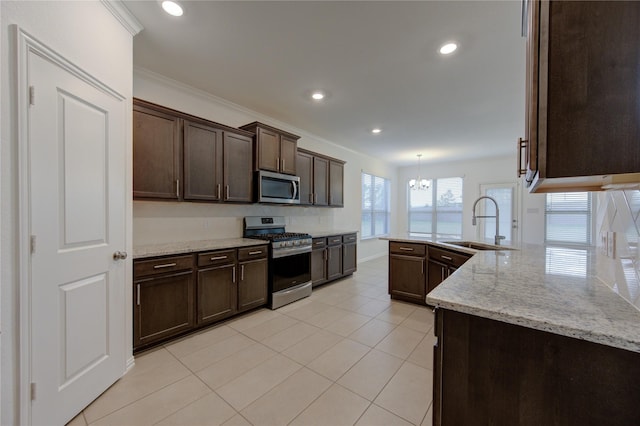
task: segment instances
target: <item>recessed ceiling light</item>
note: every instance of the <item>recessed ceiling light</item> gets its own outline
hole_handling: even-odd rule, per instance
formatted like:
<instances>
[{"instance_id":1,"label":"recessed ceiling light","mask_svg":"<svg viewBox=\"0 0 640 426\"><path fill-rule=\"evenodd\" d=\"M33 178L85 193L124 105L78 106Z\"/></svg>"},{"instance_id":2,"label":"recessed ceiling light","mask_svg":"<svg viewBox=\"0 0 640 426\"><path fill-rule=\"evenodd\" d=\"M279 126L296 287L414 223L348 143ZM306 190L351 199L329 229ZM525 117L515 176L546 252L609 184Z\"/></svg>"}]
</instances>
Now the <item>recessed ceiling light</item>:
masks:
<instances>
[{"instance_id":1,"label":"recessed ceiling light","mask_svg":"<svg viewBox=\"0 0 640 426\"><path fill-rule=\"evenodd\" d=\"M458 47L459 46L455 43L447 43L440 47L439 52L444 55L447 55L453 53Z\"/></svg>"},{"instance_id":2,"label":"recessed ceiling light","mask_svg":"<svg viewBox=\"0 0 640 426\"><path fill-rule=\"evenodd\" d=\"M183 10L181 6L177 3L173 1L167 0L163 1L162 2L162 7L166 13L167 13L173 16L182 16L183 14Z\"/></svg>"},{"instance_id":3,"label":"recessed ceiling light","mask_svg":"<svg viewBox=\"0 0 640 426\"><path fill-rule=\"evenodd\" d=\"M379 128L375 128L370 131L374 134L378 134L381 133L381 129Z\"/></svg>"},{"instance_id":4,"label":"recessed ceiling light","mask_svg":"<svg viewBox=\"0 0 640 426\"><path fill-rule=\"evenodd\" d=\"M311 96L314 100L320 100L324 99L325 95L325 94L319 91L315 91Z\"/></svg>"}]
</instances>

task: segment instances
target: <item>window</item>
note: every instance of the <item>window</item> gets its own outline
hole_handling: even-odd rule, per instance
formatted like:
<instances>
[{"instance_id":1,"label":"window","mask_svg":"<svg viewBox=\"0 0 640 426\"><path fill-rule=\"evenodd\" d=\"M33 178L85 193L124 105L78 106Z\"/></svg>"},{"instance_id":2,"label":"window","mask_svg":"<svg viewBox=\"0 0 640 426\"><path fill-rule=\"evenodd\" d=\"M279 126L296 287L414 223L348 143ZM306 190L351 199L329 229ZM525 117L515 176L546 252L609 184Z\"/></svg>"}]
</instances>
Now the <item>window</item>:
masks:
<instances>
[{"instance_id":1,"label":"window","mask_svg":"<svg viewBox=\"0 0 640 426\"><path fill-rule=\"evenodd\" d=\"M591 234L592 222L591 217L592 205L591 194L587 192L576 192L574 193L550 193L546 195L545 224L545 242L550 243L570 243L586 245L591 245Z\"/></svg>"},{"instance_id":2,"label":"window","mask_svg":"<svg viewBox=\"0 0 640 426\"><path fill-rule=\"evenodd\" d=\"M461 238L462 232L462 195L463 179L459 177L434 179L432 180L428 189L424 191L418 190L409 190L409 233L429 236L433 238L447 237L454 238Z\"/></svg>"},{"instance_id":3,"label":"window","mask_svg":"<svg viewBox=\"0 0 640 426\"><path fill-rule=\"evenodd\" d=\"M362 173L362 211L361 234L361 239L372 238L389 234L390 199L390 181L384 178L364 173Z\"/></svg>"}]
</instances>

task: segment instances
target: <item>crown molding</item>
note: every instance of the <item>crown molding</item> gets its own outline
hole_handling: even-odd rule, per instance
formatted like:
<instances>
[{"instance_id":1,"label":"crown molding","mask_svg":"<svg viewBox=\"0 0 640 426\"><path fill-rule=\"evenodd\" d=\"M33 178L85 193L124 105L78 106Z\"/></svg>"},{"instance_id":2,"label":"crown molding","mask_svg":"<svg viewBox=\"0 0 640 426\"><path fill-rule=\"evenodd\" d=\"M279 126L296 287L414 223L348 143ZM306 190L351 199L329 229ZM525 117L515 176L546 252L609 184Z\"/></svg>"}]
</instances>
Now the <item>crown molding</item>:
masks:
<instances>
[{"instance_id":1,"label":"crown molding","mask_svg":"<svg viewBox=\"0 0 640 426\"><path fill-rule=\"evenodd\" d=\"M112 14L132 36L134 36L143 30L143 26L137 19L126 7L120 0L100 0L104 7L112 13Z\"/></svg>"}]
</instances>

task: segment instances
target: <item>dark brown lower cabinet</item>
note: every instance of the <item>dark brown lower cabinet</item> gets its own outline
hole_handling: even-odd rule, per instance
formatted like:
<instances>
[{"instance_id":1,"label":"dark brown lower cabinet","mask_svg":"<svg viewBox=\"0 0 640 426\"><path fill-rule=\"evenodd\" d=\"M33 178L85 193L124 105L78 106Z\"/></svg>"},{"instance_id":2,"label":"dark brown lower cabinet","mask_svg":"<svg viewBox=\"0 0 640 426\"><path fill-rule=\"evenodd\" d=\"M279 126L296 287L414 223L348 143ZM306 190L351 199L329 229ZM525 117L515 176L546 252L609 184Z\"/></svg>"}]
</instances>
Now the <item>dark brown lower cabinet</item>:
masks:
<instances>
[{"instance_id":1,"label":"dark brown lower cabinet","mask_svg":"<svg viewBox=\"0 0 640 426\"><path fill-rule=\"evenodd\" d=\"M357 234L347 234L342 237L343 242L342 255L342 271L343 275L348 275L354 273L357 269Z\"/></svg>"},{"instance_id":2,"label":"dark brown lower cabinet","mask_svg":"<svg viewBox=\"0 0 640 426\"><path fill-rule=\"evenodd\" d=\"M237 305L238 293L235 280L236 268L235 263L198 270L197 279L197 324L206 324L218 321L228 317L236 313L237 309Z\"/></svg>"},{"instance_id":3,"label":"dark brown lower cabinet","mask_svg":"<svg viewBox=\"0 0 640 426\"><path fill-rule=\"evenodd\" d=\"M314 238L311 255L311 271L312 287L327 282L327 259L326 238Z\"/></svg>"},{"instance_id":4,"label":"dark brown lower cabinet","mask_svg":"<svg viewBox=\"0 0 640 426\"><path fill-rule=\"evenodd\" d=\"M391 297L414 302L424 304L426 295L425 266L426 261L425 257L394 254L389 255L389 292Z\"/></svg>"},{"instance_id":5,"label":"dark brown lower cabinet","mask_svg":"<svg viewBox=\"0 0 640 426\"><path fill-rule=\"evenodd\" d=\"M194 324L194 279L193 272L190 270L185 272L173 273L134 281L134 323L133 344L134 348L145 346L191 329Z\"/></svg>"},{"instance_id":6,"label":"dark brown lower cabinet","mask_svg":"<svg viewBox=\"0 0 640 426\"><path fill-rule=\"evenodd\" d=\"M327 280L333 280L342 277L342 245L336 245L327 247Z\"/></svg>"},{"instance_id":7,"label":"dark brown lower cabinet","mask_svg":"<svg viewBox=\"0 0 640 426\"><path fill-rule=\"evenodd\" d=\"M238 296L238 312L242 312L256 307L266 305L268 300L268 263L266 257L261 259L243 262L239 262L239 279L237 292Z\"/></svg>"},{"instance_id":8,"label":"dark brown lower cabinet","mask_svg":"<svg viewBox=\"0 0 640 426\"><path fill-rule=\"evenodd\" d=\"M615 426L640 425L640 353L630 351L462 313L443 309L437 309L435 330L437 341L434 351L434 374L433 425L519 425L523 426L556 425L600 425Z\"/></svg>"}]
</instances>

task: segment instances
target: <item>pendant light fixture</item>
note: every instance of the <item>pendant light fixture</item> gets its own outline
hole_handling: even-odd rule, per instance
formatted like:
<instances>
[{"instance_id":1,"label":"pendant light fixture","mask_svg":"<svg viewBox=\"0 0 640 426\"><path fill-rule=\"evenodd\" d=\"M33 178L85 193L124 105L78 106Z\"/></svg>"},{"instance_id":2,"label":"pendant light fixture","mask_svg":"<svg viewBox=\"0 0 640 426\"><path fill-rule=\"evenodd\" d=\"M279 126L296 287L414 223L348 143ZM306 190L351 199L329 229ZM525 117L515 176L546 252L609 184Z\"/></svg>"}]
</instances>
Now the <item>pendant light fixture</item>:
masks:
<instances>
[{"instance_id":1,"label":"pendant light fixture","mask_svg":"<svg viewBox=\"0 0 640 426\"><path fill-rule=\"evenodd\" d=\"M425 179L421 178L420 161L422 154L417 154L418 160L418 174L416 179L412 179L409 181L409 185L410 189L415 190L427 190L429 187L429 183L427 179Z\"/></svg>"}]
</instances>

